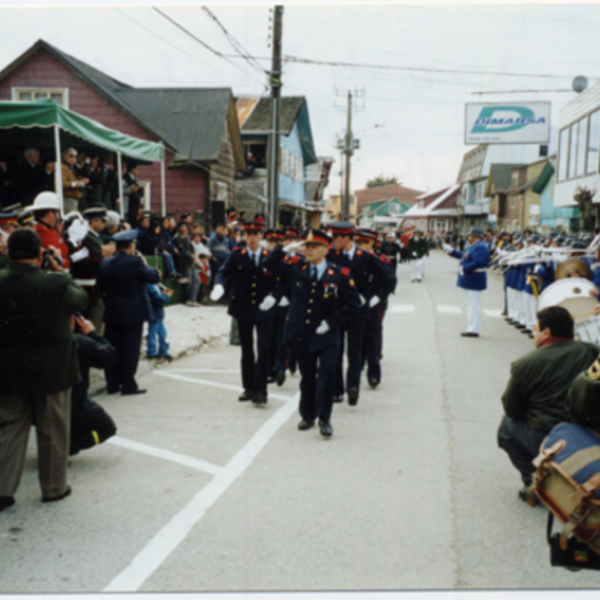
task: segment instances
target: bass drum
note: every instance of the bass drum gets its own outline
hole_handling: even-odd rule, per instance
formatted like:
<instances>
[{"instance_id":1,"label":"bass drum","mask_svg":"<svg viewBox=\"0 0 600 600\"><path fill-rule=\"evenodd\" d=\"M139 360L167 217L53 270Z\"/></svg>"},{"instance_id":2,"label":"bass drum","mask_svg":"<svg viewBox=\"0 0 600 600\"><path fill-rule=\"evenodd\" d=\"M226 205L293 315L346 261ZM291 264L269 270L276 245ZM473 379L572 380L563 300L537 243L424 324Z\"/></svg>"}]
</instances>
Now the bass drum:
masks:
<instances>
[{"instance_id":1,"label":"bass drum","mask_svg":"<svg viewBox=\"0 0 600 600\"><path fill-rule=\"evenodd\" d=\"M543 291L539 298L538 305L538 311L551 306L560 306L568 310L575 322L576 336L582 341L592 342L600 345L600 315L593 315L593 309L598 306L598 298L590 295L590 291L599 291L589 280L582 278L566 278L556 281Z\"/></svg>"}]
</instances>

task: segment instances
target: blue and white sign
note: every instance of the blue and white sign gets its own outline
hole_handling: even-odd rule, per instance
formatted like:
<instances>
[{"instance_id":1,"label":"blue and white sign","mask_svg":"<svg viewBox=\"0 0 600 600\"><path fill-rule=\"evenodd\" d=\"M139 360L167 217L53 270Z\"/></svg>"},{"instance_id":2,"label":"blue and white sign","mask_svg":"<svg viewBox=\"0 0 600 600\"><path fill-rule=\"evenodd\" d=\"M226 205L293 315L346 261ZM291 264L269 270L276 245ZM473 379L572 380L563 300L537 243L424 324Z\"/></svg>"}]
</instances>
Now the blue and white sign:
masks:
<instances>
[{"instance_id":1,"label":"blue and white sign","mask_svg":"<svg viewBox=\"0 0 600 600\"><path fill-rule=\"evenodd\" d=\"M550 124L551 102L513 102L509 103L466 103L465 118L465 144L547 144L550 140Z\"/></svg>"}]
</instances>

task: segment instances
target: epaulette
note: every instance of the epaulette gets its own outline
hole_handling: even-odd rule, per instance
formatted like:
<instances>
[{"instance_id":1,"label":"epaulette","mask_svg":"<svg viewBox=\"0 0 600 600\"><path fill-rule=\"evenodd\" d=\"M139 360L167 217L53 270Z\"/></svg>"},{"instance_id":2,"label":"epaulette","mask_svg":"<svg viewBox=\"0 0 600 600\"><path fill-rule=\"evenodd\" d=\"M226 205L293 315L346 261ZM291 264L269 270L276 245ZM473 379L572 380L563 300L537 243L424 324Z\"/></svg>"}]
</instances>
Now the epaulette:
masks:
<instances>
[{"instance_id":1,"label":"epaulette","mask_svg":"<svg viewBox=\"0 0 600 600\"><path fill-rule=\"evenodd\" d=\"M305 264L302 268L301 270L304 270L308 268L308 264Z\"/></svg>"},{"instance_id":2,"label":"epaulette","mask_svg":"<svg viewBox=\"0 0 600 600\"><path fill-rule=\"evenodd\" d=\"M335 272L334 269L330 268L327 269L327 273L329 276L333 276Z\"/></svg>"},{"instance_id":3,"label":"epaulette","mask_svg":"<svg viewBox=\"0 0 600 600\"><path fill-rule=\"evenodd\" d=\"M300 258L298 255L294 255L290 257L289 258L289 262L292 264L296 264L300 262Z\"/></svg>"},{"instance_id":4,"label":"epaulette","mask_svg":"<svg viewBox=\"0 0 600 600\"><path fill-rule=\"evenodd\" d=\"M269 254L269 251L265 249L263 249L262 254L263 256L267 256L265 255Z\"/></svg>"},{"instance_id":5,"label":"epaulette","mask_svg":"<svg viewBox=\"0 0 600 600\"><path fill-rule=\"evenodd\" d=\"M382 262L387 263L388 261L387 257L386 257L383 255L379 255L379 260Z\"/></svg>"},{"instance_id":6,"label":"epaulette","mask_svg":"<svg viewBox=\"0 0 600 600\"><path fill-rule=\"evenodd\" d=\"M244 249L243 247L240 251L240 254L246 254L247 250L248 249L244 247Z\"/></svg>"},{"instance_id":7,"label":"epaulette","mask_svg":"<svg viewBox=\"0 0 600 600\"><path fill-rule=\"evenodd\" d=\"M360 256L362 255L363 251L359 249L357 249L356 252L357 255Z\"/></svg>"},{"instance_id":8,"label":"epaulette","mask_svg":"<svg viewBox=\"0 0 600 600\"><path fill-rule=\"evenodd\" d=\"M341 269L341 273L345 276L349 276L351 272L349 268L347 267L342 267Z\"/></svg>"}]
</instances>

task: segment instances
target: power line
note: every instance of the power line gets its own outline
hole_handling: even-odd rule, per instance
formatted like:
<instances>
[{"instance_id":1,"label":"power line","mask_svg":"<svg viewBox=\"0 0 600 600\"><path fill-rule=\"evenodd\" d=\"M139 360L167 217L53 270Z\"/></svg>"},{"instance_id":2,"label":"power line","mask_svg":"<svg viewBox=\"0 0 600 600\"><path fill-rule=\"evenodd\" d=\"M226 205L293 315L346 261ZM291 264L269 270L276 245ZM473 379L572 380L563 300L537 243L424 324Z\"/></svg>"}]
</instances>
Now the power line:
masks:
<instances>
[{"instance_id":1,"label":"power line","mask_svg":"<svg viewBox=\"0 0 600 600\"><path fill-rule=\"evenodd\" d=\"M474 75L506 76L515 77L549 78L553 79L560 78L571 78L571 75L560 75L538 74L499 72L455 69L441 69L421 67L398 66L343 62L315 60L287 55L283 58L285 62L336 67L359 68L388 70L422 72L445 73L452 73Z\"/></svg>"},{"instance_id":2,"label":"power line","mask_svg":"<svg viewBox=\"0 0 600 600\"><path fill-rule=\"evenodd\" d=\"M241 56L253 68L263 74L269 74L248 51L244 47L225 27L221 22L210 10L207 6L202 6L203 10L207 13L222 31L235 51L239 54L234 56Z\"/></svg>"}]
</instances>

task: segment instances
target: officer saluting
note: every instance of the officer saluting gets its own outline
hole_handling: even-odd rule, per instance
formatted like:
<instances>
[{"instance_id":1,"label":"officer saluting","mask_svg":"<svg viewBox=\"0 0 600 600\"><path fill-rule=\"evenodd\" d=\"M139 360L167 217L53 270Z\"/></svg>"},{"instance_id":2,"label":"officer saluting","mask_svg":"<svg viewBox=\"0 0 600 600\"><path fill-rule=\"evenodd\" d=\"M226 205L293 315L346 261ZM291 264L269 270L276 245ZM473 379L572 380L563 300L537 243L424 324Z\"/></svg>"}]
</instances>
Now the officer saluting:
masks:
<instances>
[{"instance_id":1,"label":"officer saluting","mask_svg":"<svg viewBox=\"0 0 600 600\"><path fill-rule=\"evenodd\" d=\"M486 269L490 260L488 247L483 241L483 230L478 227L471 227L467 235L467 240L471 245L467 252L461 252L446 243L441 248L451 256L460 259L458 279L457 285L464 290L467 306L467 330L460 334L464 337L479 337L481 328L482 302L482 291L487 288L487 278Z\"/></svg>"},{"instance_id":2,"label":"officer saluting","mask_svg":"<svg viewBox=\"0 0 600 600\"><path fill-rule=\"evenodd\" d=\"M247 246L234 248L216 275L215 285L209 299L216 301L220 299L227 289L230 299L228 313L238 321L241 346L241 367L244 392L239 398L240 402L250 400L256 404L265 404L267 400L267 384L272 324L275 312L274 308L281 295L276 288L276 275L274 267L265 267L263 263L269 252L261 247L264 224L261 220L243 224ZM253 330L256 329L258 356L255 361L253 337Z\"/></svg>"},{"instance_id":3,"label":"officer saluting","mask_svg":"<svg viewBox=\"0 0 600 600\"><path fill-rule=\"evenodd\" d=\"M348 338L347 345L348 365L346 381L349 405L355 406L358 402L362 362L362 350L365 331L370 309L380 303L389 290L392 278L388 268L373 254L357 248L354 243L355 226L347 222L337 222L328 224L333 236L333 247L326 256L329 261L349 269L361 298L363 305L354 319L344 323L341 329L341 345L338 360L334 402L342 402L344 392L343 364L344 346L344 335L347 331Z\"/></svg>"},{"instance_id":4,"label":"officer saluting","mask_svg":"<svg viewBox=\"0 0 600 600\"><path fill-rule=\"evenodd\" d=\"M300 388L300 412L302 420L297 427L302 431L310 429L318 417L321 436L330 437L333 432L330 421L341 337L340 332L341 326L355 318L361 306L360 298L348 268L333 265L325 260L331 239L326 233L316 230L309 232L304 243L305 256L295 255L284 258L284 252L281 246L277 246L267 259L267 264L280 264L289 276L291 285L291 303L284 332L284 342L296 348L301 377ZM286 246L286 252L296 252L302 244L298 242Z\"/></svg>"}]
</instances>

